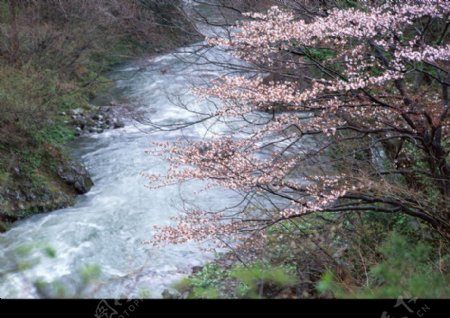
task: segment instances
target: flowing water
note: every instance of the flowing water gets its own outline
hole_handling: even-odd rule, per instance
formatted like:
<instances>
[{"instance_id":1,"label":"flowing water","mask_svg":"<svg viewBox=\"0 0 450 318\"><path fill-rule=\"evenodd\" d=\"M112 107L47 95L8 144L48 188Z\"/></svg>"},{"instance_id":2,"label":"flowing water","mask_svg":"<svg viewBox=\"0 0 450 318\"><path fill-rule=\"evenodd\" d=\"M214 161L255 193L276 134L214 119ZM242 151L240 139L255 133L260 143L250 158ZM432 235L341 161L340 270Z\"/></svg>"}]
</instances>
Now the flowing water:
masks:
<instances>
[{"instance_id":1,"label":"flowing water","mask_svg":"<svg viewBox=\"0 0 450 318\"><path fill-rule=\"evenodd\" d=\"M203 264L215 256L210 252L206 252L200 244L192 243L176 246L153 247L142 242L151 239L154 225L168 225L171 217L179 214L184 204L194 203L203 208L212 209L236 202L236 194L222 190L199 192L203 185L199 181L156 189L146 188L147 181L139 174L143 171L164 175L168 164L157 157L144 153L152 147L151 141L163 142L176 140L181 137L195 140L229 128L216 125L211 129L207 123L169 132L146 133L146 127L130 121L125 128L80 138L73 146L74 156L80 157L92 175L95 185L89 193L81 197L73 207L35 216L18 223L7 232L0 235L0 270L12 272L0 276L0 298L31 298L43 296L43 291L52 294L60 283L67 296L106 297L138 297L144 290L149 297L161 297L161 292L176 281L190 273L192 267ZM173 101L180 99L194 109L203 110L209 106L188 92L192 84L208 81L220 75L222 71L207 59L199 60L194 46L178 50L178 54L170 54L147 60L144 68L141 61L131 62L112 73L111 77L117 79L116 88L109 94L115 98L132 100L135 108L140 110L146 118L161 124L168 124L196 118L194 114L174 105ZM82 292L79 288L83 278L83 269L88 265L95 265L101 269L100 285ZM205 53L207 58L222 61L230 58L214 49ZM35 289L38 281L55 284L51 287ZM18 265L22 270L16 271Z\"/></svg>"}]
</instances>

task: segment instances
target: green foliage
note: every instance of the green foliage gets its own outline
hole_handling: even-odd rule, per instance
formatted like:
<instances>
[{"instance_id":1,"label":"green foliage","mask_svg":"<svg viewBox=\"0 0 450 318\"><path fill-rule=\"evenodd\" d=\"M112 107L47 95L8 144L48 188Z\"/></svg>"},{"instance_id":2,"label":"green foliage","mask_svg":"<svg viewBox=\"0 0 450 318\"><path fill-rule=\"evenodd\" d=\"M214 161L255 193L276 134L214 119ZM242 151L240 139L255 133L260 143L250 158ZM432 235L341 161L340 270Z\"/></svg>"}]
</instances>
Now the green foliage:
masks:
<instances>
[{"instance_id":1,"label":"green foliage","mask_svg":"<svg viewBox=\"0 0 450 318\"><path fill-rule=\"evenodd\" d=\"M8 172L0 171L0 185L7 182L9 180L10 174Z\"/></svg>"},{"instance_id":2,"label":"green foliage","mask_svg":"<svg viewBox=\"0 0 450 318\"><path fill-rule=\"evenodd\" d=\"M111 70L112 68L125 62L131 58L131 57L140 55L144 53L146 48L138 41L130 37L128 37L119 39L113 44L112 48L104 48L109 52L96 52L92 54L85 64L87 68L95 72L100 72L100 73ZM102 78L100 79L107 80L106 78Z\"/></svg>"},{"instance_id":3,"label":"green foliage","mask_svg":"<svg viewBox=\"0 0 450 318\"><path fill-rule=\"evenodd\" d=\"M230 272L230 276L238 280L241 284L238 296L246 298L259 298L263 297L264 287L265 285L278 288L284 288L294 286L298 280L292 267L284 266L273 266L260 263L256 263L249 266L239 266L235 268Z\"/></svg>"},{"instance_id":4,"label":"green foliage","mask_svg":"<svg viewBox=\"0 0 450 318\"><path fill-rule=\"evenodd\" d=\"M408 295L413 297L430 298L450 297L450 287L448 283L450 280L450 275L441 274L436 267L436 261L443 261L433 259L433 248L428 244L420 242L413 242L405 237L394 233L386 241L380 249L386 260L371 269L375 284L375 289L373 292L376 297L396 297L399 295ZM446 255L447 263L449 255Z\"/></svg>"},{"instance_id":5,"label":"green foliage","mask_svg":"<svg viewBox=\"0 0 450 318\"><path fill-rule=\"evenodd\" d=\"M8 5L8 1L4 0L0 1L0 21L4 21L9 23L10 15L10 11Z\"/></svg>"},{"instance_id":6,"label":"green foliage","mask_svg":"<svg viewBox=\"0 0 450 318\"><path fill-rule=\"evenodd\" d=\"M204 266L201 271L192 276L181 281L175 285L175 288L181 292L189 291L189 298L204 298L208 299L215 298L220 298L220 294L217 287L227 276L227 273L221 269L218 265L214 264L209 264Z\"/></svg>"},{"instance_id":7,"label":"green foliage","mask_svg":"<svg viewBox=\"0 0 450 318\"><path fill-rule=\"evenodd\" d=\"M49 246L45 246L43 249L44 254L48 257L51 258L56 258L57 252L56 254L56 250L53 247Z\"/></svg>"},{"instance_id":8,"label":"green foliage","mask_svg":"<svg viewBox=\"0 0 450 318\"><path fill-rule=\"evenodd\" d=\"M151 296L151 294L152 296L151 291L147 290L149 289L144 288L140 288L138 294L140 299L145 299L152 298Z\"/></svg>"},{"instance_id":9,"label":"green foliage","mask_svg":"<svg viewBox=\"0 0 450 318\"><path fill-rule=\"evenodd\" d=\"M38 293L41 297L50 298L77 298L84 297L84 291L100 277L101 271L99 267L95 265L89 265L82 268L79 273L82 282L78 282L75 291L64 283L58 280L50 282L46 282L44 279L40 278L34 281L34 285Z\"/></svg>"},{"instance_id":10,"label":"green foliage","mask_svg":"<svg viewBox=\"0 0 450 318\"><path fill-rule=\"evenodd\" d=\"M57 87L57 74L53 71L32 66L26 65L20 68L14 68L8 65L0 65L0 104L2 104L2 116L0 120L2 122L8 121L13 122L17 122L22 128L26 128L31 124L33 128L40 125L39 119L43 117L47 112L53 113L55 104L52 102L60 93Z\"/></svg>"},{"instance_id":11,"label":"green foliage","mask_svg":"<svg viewBox=\"0 0 450 318\"><path fill-rule=\"evenodd\" d=\"M18 246L14 251L10 257L15 264L16 271L24 271L29 269L38 264L41 260L41 256L44 256L48 258L56 258L56 250L51 246L47 244L33 243Z\"/></svg>"},{"instance_id":12,"label":"green foliage","mask_svg":"<svg viewBox=\"0 0 450 318\"><path fill-rule=\"evenodd\" d=\"M99 266L95 265L88 265L86 266L80 270L80 273L82 280L84 284L87 284L99 278L101 274L101 270Z\"/></svg>"},{"instance_id":13,"label":"green foliage","mask_svg":"<svg viewBox=\"0 0 450 318\"><path fill-rule=\"evenodd\" d=\"M344 1L340 1L338 2L342 4L340 5L345 8L358 8L359 6L358 1L352 0L342 0Z\"/></svg>"},{"instance_id":14,"label":"green foliage","mask_svg":"<svg viewBox=\"0 0 450 318\"><path fill-rule=\"evenodd\" d=\"M30 261L20 261L18 262L17 263L17 270L20 272L25 271L31 268L36 264Z\"/></svg>"},{"instance_id":15,"label":"green foliage","mask_svg":"<svg viewBox=\"0 0 450 318\"><path fill-rule=\"evenodd\" d=\"M32 151L31 149L25 149L25 150L21 152L22 158L22 162L26 163L23 167L27 175L32 175L36 172L34 171L39 168L43 159L42 154L39 152Z\"/></svg>"},{"instance_id":16,"label":"green foliage","mask_svg":"<svg viewBox=\"0 0 450 318\"><path fill-rule=\"evenodd\" d=\"M336 56L336 52L333 50L325 48L307 48L309 49L305 49L305 54L306 52L307 56L314 60L316 60L322 62L330 59Z\"/></svg>"},{"instance_id":17,"label":"green foliage","mask_svg":"<svg viewBox=\"0 0 450 318\"><path fill-rule=\"evenodd\" d=\"M34 282L34 285L36 289L39 294L50 298L65 298L68 296L66 290L66 289L62 283L58 282L47 283L47 282L42 279L39 279Z\"/></svg>"},{"instance_id":18,"label":"green foliage","mask_svg":"<svg viewBox=\"0 0 450 318\"><path fill-rule=\"evenodd\" d=\"M101 270L99 266L95 265L88 265L80 268L78 279L75 286L67 286L64 282L56 280L51 282L46 282L43 278L38 278L34 281L34 285L38 294L42 297L47 298L64 298L68 297L73 298L79 298L90 292L86 290L97 282L101 274ZM58 254L55 248L45 243L31 243L19 246L9 255L8 259L12 266L10 270L7 269L3 274L0 270L0 276L13 272L21 272L31 269L42 261L44 256L49 261L57 261Z\"/></svg>"},{"instance_id":19,"label":"green foliage","mask_svg":"<svg viewBox=\"0 0 450 318\"><path fill-rule=\"evenodd\" d=\"M414 186L418 190L418 195L421 194L426 202L430 206L430 210L435 210L429 212L436 212L440 213L439 209L442 204L444 199L439 189L438 184L433 178L418 175L410 186ZM410 164L413 169L429 171L430 169L429 163L426 157L423 152L410 142L405 142L403 153L407 160Z\"/></svg>"},{"instance_id":20,"label":"green foliage","mask_svg":"<svg viewBox=\"0 0 450 318\"><path fill-rule=\"evenodd\" d=\"M291 266L274 266L267 264L259 263L255 263L248 266L237 265L228 270L221 269L218 265L213 263L207 265L199 272L181 281L174 286L181 293L188 292L189 298L203 298L212 299L224 297L229 297L230 291L224 292L225 285L234 286L227 289L234 288L233 295L240 298L260 298L264 297L263 292L274 290L278 290L289 287L294 286L298 281L295 275L295 269Z\"/></svg>"},{"instance_id":21,"label":"green foliage","mask_svg":"<svg viewBox=\"0 0 450 318\"><path fill-rule=\"evenodd\" d=\"M33 138L40 143L45 143L52 144L56 145L65 143L71 141L75 138L74 130L70 128L61 124L57 124L55 125L46 127L43 129L33 134Z\"/></svg>"},{"instance_id":22,"label":"green foliage","mask_svg":"<svg viewBox=\"0 0 450 318\"><path fill-rule=\"evenodd\" d=\"M58 106L59 110L64 111L69 111L73 109L80 108L85 108L89 107L89 102L91 94L91 89L84 89L82 90L68 91L63 93L59 96L55 102L59 105Z\"/></svg>"},{"instance_id":23,"label":"green foliage","mask_svg":"<svg viewBox=\"0 0 450 318\"><path fill-rule=\"evenodd\" d=\"M33 250L35 246L30 244L28 245L22 245L16 248L15 252L17 255L22 257L25 256L29 255Z\"/></svg>"},{"instance_id":24,"label":"green foliage","mask_svg":"<svg viewBox=\"0 0 450 318\"><path fill-rule=\"evenodd\" d=\"M378 250L383 255L384 260L370 268L369 277L369 285L364 287L354 288L352 292L344 288L337 281L333 279L333 275L330 271L323 275L321 280L317 285L318 292L327 293L332 292L336 297L343 298L396 298L401 297L438 298L446 298L450 297L450 274L442 269L444 263L448 266L450 259L450 255L448 254L440 258L436 258L437 252L430 244L415 241L393 232L385 241Z\"/></svg>"},{"instance_id":25,"label":"green foliage","mask_svg":"<svg viewBox=\"0 0 450 318\"><path fill-rule=\"evenodd\" d=\"M325 294L334 287L334 276L332 272L330 271L326 271L322 276L318 283L317 284L316 288L320 294Z\"/></svg>"}]
</instances>

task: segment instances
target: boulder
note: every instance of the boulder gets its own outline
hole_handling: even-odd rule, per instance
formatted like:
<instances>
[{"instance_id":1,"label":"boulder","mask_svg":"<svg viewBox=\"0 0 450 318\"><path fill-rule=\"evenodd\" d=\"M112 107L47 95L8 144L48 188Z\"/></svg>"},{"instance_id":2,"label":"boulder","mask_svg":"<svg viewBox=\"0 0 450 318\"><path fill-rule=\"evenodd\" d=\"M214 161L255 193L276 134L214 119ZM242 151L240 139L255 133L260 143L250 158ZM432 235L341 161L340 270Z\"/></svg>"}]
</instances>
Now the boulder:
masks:
<instances>
[{"instance_id":1,"label":"boulder","mask_svg":"<svg viewBox=\"0 0 450 318\"><path fill-rule=\"evenodd\" d=\"M182 295L180 293L176 292L172 292L167 289L165 289L162 293L161 295L163 299L182 299Z\"/></svg>"},{"instance_id":2,"label":"boulder","mask_svg":"<svg viewBox=\"0 0 450 318\"><path fill-rule=\"evenodd\" d=\"M113 128L116 129L123 128L125 125L120 119L114 118L113 119Z\"/></svg>"},{"instance_id":3,"label":"boulder","mask_svg":"<svg viewBox=\"0 0 450 318\"><path fill-rule=\"evenodd\" d=\"M84 114L84 109L80 108L76 108L76 109L71 110L71 114L74 116L79 116Z\"/></svg>"},{"instance_id":4,"label":"boulder","mask_svg":"<svg viewBox=\"0 0 450 318\"><path fill-rule=\"evenodd\" d=\"M66 184L73 187L77 194L85 194L90 190L93 185L93 183L87 171L83 165L74 161L70 161L66 164L62 164L57 168L58 175Z\"/></svg>"}]
</instances>

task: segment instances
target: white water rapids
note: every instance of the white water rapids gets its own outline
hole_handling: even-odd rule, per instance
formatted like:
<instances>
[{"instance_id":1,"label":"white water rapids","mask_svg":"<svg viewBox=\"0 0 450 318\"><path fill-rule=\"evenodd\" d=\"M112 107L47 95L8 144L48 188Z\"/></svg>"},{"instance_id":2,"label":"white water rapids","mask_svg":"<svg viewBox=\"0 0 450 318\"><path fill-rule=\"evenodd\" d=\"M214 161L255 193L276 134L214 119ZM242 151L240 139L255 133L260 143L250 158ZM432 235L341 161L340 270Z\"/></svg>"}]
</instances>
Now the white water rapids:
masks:
<instances>
[{"instance_id":1,"label":"white water rapids","mask_svg":"<svg viewBox=\"0 0 450 318\"><path fill-rule=\"evenodd\" d=\"M89 193L80 197L73 207L34 216L16 224L7 232L0 235L0 268L3 273L0 277L0 298L34 298L44 296L36 288L36 282L53 283L53 288L47 289L52 297L59 284L67 297L94 297L98 298L137 297L144 291L147 297L161 297L161 292L176 281L189 274L193 266L201 265L213 258L213 254L201 249L199 244L192 243L176 246L171 245L158 248L142 242L151 239L154 225L168 225L171 217L181 212L185 200L210 210L235 203L238 198L232 192L219 190L197 193L202 186L201 182L194 182L151 190L145 186L147 181L138 174L143 171L164 175L167 168L167 163L144 152L152 146L150 141L173 141L181 136L192 140L204 138L208 129L207 125L197 125L181 130L147 134L130 121L125 128L81 138L73 145L74 155L80 157L92 175L95 185ZM110 94L116 97L136 101L135 107L144 112L145 116L159 123L167 124L196 117L192 114L173 104L171 99L176 95L191 107L199 110L209 107L189 92L192 84L211 80L222 74L217 66L205 60L200 65L189 63L198 60L198 56L192 53L199 47L195 45L179 50L177 54L168 54L148 60L144 69L137 72L142 63L132 62L116 70L110 77L117 79L116 87ZM83 276L79 272L88 265L98 266L101 270L100 280L101 284L80 294L78 289ZM206 53L207 58L221 61L230 58L213 49ZM55 257L48 257L41 252L50 248L56 252ZM212 129L218 131L224 128L217 125ZM10 270L18 267L23 270Z\"/></svg>"}]
</instances>

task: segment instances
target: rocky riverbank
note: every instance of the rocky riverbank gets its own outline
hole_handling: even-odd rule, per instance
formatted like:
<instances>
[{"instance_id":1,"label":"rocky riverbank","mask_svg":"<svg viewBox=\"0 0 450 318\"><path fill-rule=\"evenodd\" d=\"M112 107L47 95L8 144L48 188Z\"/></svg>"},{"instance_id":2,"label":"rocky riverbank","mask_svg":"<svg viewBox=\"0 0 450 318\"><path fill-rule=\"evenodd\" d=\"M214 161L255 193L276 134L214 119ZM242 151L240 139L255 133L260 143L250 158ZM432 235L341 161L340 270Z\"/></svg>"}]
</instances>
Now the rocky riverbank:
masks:
<instances>
[{"instance_id":1,"label":"rocky riverbank","mask_svg":"<svg viewBox=\"0 0 450 318\"><path fill-rule=\"evenodd\" d=\"M72 158L70 158L59 149L53 146L47 145L46 154L39 158L33 158L36 160L44 160L47 162L39 162L39 170L30 171L29 162L20 160L14 163L8 174L3 173L0 182L0 231L6 230L11 223L33 214L47 212L69 206L73 204L77 195L87 193L93 185L93 183L86 168L79 162ZM36 148L37 152L43 151Z\"/></svg>"},{"instance_id":2,"label":"rocky riverbank","mask_svg":"<svg viewBox=\"0 0 450 318\"><path fill-rule=\"evenodd\" d=\"M82 163L71 157L65 152L64 147L58 147L47 144L42 148L37 145L29 145L34 148L25 155L27 160L18 160L11 163L7 173L0 174L0 231L6 230L9 224L32 214L46 212L67 207L74 203L76 196L87 193L93 185L89 173ZM98 106L90 105L84 108L78 108L59 114L64 118L64 122L73 133L74 137L78 137L93 134L98 134L113 129L119 129L125 126L126 117L130 115L130 111L127 107L113 101L107 106ZM33 165L39 168L38 170L30 171ZM16 157L24 157L24 153L18 153ZM29 152L35 152L34 156Z\"/></svg>"},{"instance_id":3,"label":"rocky riverbank","mask_svg":"<svg viewBox=\"0 0 450 318\"><path fill-rule=\"evenodd\" d=\"M87 109L78 108L70 112L70 118L69 123L74 127L76 136L79 136L91 133L102 133L106 130L123 128L125 125L123 117L124 109L119 105L112 105L110 106L92 106L91 108Z\"/></svg>"}]
</instances>

